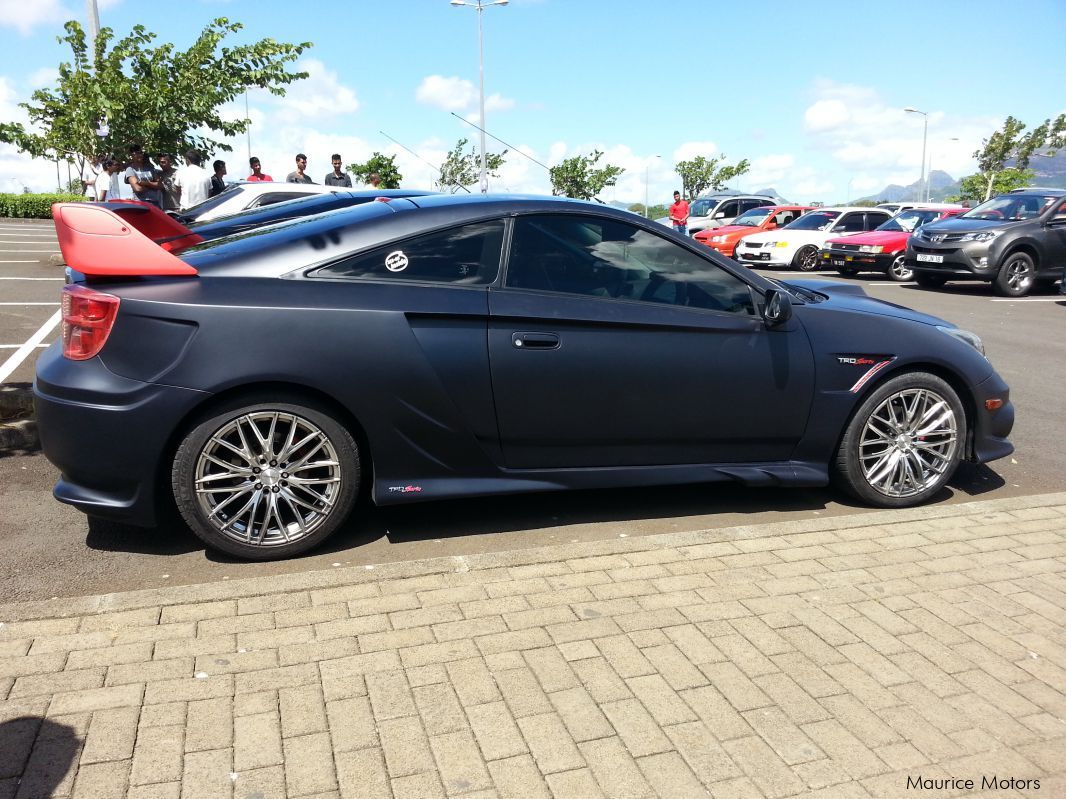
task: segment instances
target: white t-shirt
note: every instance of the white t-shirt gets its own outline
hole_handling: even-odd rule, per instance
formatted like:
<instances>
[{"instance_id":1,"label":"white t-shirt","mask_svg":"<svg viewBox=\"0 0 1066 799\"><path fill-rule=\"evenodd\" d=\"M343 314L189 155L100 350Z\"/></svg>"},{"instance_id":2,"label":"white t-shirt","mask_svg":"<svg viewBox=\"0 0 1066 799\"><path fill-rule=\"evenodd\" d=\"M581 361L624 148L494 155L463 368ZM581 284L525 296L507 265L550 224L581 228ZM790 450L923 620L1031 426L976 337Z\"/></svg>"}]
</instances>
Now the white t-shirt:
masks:
<instances>
[{"instance_id":1,"label":"white t-shirt","mask_svg":"<svg viewBox=\"0 0 1066 799\"><path fill-rule=\"evenodd\" d=\"M84 195L94 200L96 199L96 191L95 184L100 174L106 174L106 170L101 167L94 167L90 161L86 161L83 167L81 178L83 183L87 182L91 185L85 186Z\"/></svg>"},{"instance_id":2,"label":"white t-shirt","mask_svg":"<svg viewBox=\"0 0 1066 799\"><path fill-rule=\"evenodd\" d=\"M111 196L112 186L112 177L105 168L96 178L91 199L95 201L100 199L100 195L106 192L105 199L119 199Z\"/></svg>"},{"instance_id":3,"label":"white t-shirt","mask_svg":"<svg viewBox=\"0 0 1066 799\"><path fill-rule=\"evenodd\" d=\"M193 164L189 164L176 170L174 181L174 186L181 189L180 204L181 210L186 210L208 199L211 185L211 173L199 166Z\"/></svg>"},{"instance_id":4,"label":"white t-shirt","mask_svg":"<svg viewBox=\"0 0 1066 799\"><path fill-rule=\"evenodd\" d=\"M135 199L132 188L124 179L124 171L118 171L110 177L110 187L108 191L108 199L125 199L130 200Z\"/></svg>"}]
</instances>

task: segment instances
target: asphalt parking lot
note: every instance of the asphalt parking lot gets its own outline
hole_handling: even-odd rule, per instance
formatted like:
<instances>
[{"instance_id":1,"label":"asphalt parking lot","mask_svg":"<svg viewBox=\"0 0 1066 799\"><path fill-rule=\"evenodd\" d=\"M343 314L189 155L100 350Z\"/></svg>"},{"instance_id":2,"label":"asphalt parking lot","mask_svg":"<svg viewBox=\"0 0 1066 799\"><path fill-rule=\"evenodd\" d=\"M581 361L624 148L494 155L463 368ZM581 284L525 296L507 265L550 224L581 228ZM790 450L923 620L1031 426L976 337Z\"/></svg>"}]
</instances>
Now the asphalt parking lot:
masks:
<instances>
[{"instance_id":1,"label":"asphalt parking lot","mask_svg":"<svg viewBox=\"0 0 1066 799\"><path fill-rule=\"evenodd\" d=\"M50 498L56 472L40 454L0 454L0 564L0 594L13 601L193 583L419 559L429 557L469 555L560 544L722 528L730 526L869 513L831 490L771 490L721 486L697 486L450 501L383 510L366 508L315 554L282 563L246 565L205 553L199 541L175 521L152 531L88 524L84 516ZM1066 384L1066 302L1050 292L1012 301L994 297L985 284L954 284L934 292L864 274L859 278L870 295L945 318L982 336L993 364L1010 385L1017 412L1014 456L983 467L963 466L939 503L1040 494L1060 490L1066 469L1066 445L1061 436L1062 386ZM52 256L59 252L51 222L0 220L0 383L31 382L36 356L59 336L58 313L62 268Z\"/></svg>"}]
</instances>

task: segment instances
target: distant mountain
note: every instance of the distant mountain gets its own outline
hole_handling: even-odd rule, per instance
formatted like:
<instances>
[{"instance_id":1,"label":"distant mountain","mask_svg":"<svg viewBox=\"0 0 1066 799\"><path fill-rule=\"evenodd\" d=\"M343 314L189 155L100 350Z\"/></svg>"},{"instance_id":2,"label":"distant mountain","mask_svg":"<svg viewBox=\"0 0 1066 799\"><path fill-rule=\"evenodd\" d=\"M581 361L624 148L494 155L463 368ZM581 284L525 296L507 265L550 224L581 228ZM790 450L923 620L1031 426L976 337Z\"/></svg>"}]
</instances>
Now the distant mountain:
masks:
<instances>
[{"instance_id":1,"label":"distant mountain","mask_svg":"<svg viewBox=\"0 0 1066 799\"><path fill-rule=\"evenodd\" d=\"M766 188L753 192L753 194L760 195L766 195L774 198L778 205L787 205L791 203L783 197L773 188Z\"/></svg>"},{"instance_id":2,"label":"distant mountain","mask_svg":"<svg viewBox=\"0 0 1066 799\"><path fill-rule=\"evenodd\" d=\"M1048 188L1066 188L1066 150L1059 150L1053 156L1037 155L1030 159L1029 166L1036 173L1033 180L1033 185ZM1008 166L1013 166L1013 162L1008 162Z\"/></svg>"},{"instance_id":3,"label":"distant mountain","mask_svg":"<svg viewBox=\"0 0 1066 799\"><path fill-rule=\"evenodd\" d=\"M911 184L906 186L891 184L875 194L853 200L853 202L896 202L906 200L919 200L922 187L920 179ZM934 170L929 174L930 202L943 202L944 198L955 193L959 190L959 182L947 173L940 170Z\"/></svg>"}]
</instances>

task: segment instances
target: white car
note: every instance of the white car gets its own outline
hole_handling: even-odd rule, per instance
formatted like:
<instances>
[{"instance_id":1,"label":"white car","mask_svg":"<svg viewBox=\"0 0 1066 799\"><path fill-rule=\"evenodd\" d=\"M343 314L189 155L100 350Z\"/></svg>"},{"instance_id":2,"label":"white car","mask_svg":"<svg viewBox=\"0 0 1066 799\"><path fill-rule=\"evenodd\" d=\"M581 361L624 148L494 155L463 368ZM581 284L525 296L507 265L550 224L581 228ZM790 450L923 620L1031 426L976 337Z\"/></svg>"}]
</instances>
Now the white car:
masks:
<instances>
[{"instance_id":1,"label":"white car","mask_svg":"<svg viewBox=\"0 0 1066 799\"><path fill-rule=\"evenodd\" d=\"M192 221L205 222L233 214L251 208L261 207L284 201L336 191L339 187L314 184L267 182L240 182L229 185L220 193L176 215L185 225Z\"/></svg>"},{"instance_id":2,"label":"white car","mask_svg":"<svg viewBox=\"0 0 1066 799\"><path fill-rule=\"evenodd\" d=\"M815 208L782 228L754 234L741 240L737 246L735 258L742 263L777 268L794 267L802 271L813 271L819 267L819 251L828 239L860 233L874 229L893 216L888 210L874 208L845 206Z\"/></svg>"}]
</instances>

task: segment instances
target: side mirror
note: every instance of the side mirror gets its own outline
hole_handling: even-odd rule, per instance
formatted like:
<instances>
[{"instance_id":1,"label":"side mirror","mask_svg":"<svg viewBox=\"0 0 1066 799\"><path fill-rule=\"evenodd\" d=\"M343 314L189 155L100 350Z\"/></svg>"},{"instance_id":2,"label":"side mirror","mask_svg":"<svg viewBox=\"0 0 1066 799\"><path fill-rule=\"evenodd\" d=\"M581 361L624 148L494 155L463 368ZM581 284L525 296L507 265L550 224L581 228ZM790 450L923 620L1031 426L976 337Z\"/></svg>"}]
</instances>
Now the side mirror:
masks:
<instances>
[{"instance_id":1,"label":"side mirror","mask_svg":"<svg viewBox=\"0 0 1066 799\"><path fill-rule=\"evenodd\" d=\"M778 289L768 289L764 296L765 302L762 312L762 316L767 326L772 328L786 323L793 315L791 300L788 294Z\"/></svg>"},{"instance_id":2,"label":"side mirror","mask_svg":"<svg viewBox=\"0 0 1066 799\"><path fill-rule=\"evenodd\" d=\"M723 212L719 212L715 214L714 214L712 218L715 219L721 219L725 218L725 213Z\"/></svg>"}]
</instances>

